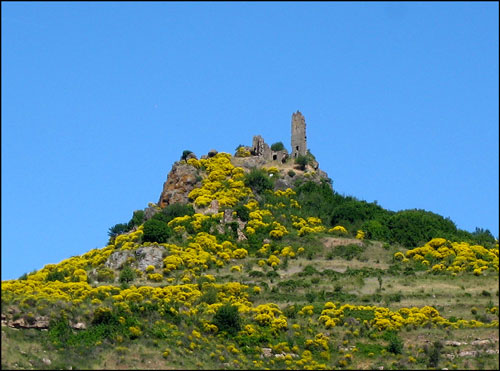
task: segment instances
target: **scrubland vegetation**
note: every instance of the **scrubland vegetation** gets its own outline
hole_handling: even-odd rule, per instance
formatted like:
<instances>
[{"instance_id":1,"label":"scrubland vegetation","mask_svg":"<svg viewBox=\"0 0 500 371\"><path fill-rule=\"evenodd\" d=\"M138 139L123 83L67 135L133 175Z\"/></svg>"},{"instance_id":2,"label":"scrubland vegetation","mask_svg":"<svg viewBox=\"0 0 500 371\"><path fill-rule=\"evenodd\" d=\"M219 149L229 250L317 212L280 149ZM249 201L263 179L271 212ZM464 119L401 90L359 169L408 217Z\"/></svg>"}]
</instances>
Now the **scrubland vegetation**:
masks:
<instances>
[{"instance_id":1,"label":"scrubland vegetation","mask_svg":"<svg viewBox=\"0 0 500 371\"><path fill-rule=\"evenodd\" d=\"M2 282L2 319L32 323L43 317L50 321L46 329L20 329L2 326L2 368L29 369L155 369L442 369L498 369L499 310L498 305L498 241L487 231L478 229L473 233L457 229L452 221L425 210L388 211L377 205L333 192L329 180L313 181L307 165L297 164L294 169L271 167L247 171L233 165L229 154L220 153L206 159L187 158L187 163L198 170L203 185L190 192L188 205L173 204L160 209L147 221L143 210L134 212L131 221L110 227L108 245L45 267L15 280ZM142 267L142 248L150 248L161 257ZM276 179L287 176L296 180L293 188L275 190ZM200 212L215 199L219 201L220 211L206 215ZM84 328L74 329L76 323L84 324Z\"/></svg>"}]
</instances>

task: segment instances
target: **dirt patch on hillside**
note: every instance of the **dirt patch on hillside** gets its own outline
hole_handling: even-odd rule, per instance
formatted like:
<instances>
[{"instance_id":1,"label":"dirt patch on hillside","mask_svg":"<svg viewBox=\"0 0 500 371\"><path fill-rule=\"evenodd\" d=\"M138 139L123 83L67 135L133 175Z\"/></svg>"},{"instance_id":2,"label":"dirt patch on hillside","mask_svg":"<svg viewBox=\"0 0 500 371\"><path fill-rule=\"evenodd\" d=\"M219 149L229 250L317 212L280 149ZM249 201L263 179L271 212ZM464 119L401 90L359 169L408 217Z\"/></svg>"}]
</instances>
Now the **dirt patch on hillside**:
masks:
<instances>
[{"instance_id":1,"label":"dirt patch on hillside","mask_svg":"<svg viewBox=\"0 0 500 371\"><path fill-rule=\"evenodd\" d=\"M345 245L355 244L361 246L363 245L363 241L358 239L352 238L332 237L327 237L323 239L322 238L322 243L327 247L333 247Z\"/></svg>"}]
</instances>

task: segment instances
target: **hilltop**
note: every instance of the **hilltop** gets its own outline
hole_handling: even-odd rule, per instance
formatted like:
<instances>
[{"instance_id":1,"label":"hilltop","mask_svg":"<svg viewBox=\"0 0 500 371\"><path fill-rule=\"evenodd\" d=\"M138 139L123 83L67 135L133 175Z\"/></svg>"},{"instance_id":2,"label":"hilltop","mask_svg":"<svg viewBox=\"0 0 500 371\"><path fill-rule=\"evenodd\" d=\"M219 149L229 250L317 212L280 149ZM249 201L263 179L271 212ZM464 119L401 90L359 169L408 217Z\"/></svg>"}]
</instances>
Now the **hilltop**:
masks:
<instances>
[{"instance_id":1,"label":"hilltop","mask_svg":"<svg viewBox=\"0 0 500 371\"><path fill-rule=\"evenodd\" d=\"M158 202L133 212L130 220L110 227L108 245L2 283L2 368L13 369L401 369L446 368L451 369L498 368L498 280L498 243L488 231L479 229L472 233L458 229L451 220L426 210L393 211L334 191L331 180L307 146L305 118L299 111L292 115L290 153L280 141L269 146L260 135L253 138L252 145L239 145L233 155L212 149L200 158L187 149L174 163L161 190Z\"/></svg>"}]
</instances>

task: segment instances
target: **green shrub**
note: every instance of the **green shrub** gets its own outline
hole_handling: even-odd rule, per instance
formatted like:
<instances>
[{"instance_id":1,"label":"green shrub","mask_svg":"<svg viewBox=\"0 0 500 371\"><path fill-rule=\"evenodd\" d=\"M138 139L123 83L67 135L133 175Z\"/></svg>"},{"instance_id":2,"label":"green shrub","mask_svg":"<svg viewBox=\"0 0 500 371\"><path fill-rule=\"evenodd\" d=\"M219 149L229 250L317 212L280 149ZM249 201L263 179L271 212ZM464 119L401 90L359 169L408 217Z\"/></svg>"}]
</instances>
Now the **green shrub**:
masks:
<instances>
[{"instance_id":1,"label":"green shrub","mask_svg":"<svg viewBox=\"0 0 500 371\"><path fill-rule=\"evenodd\" d=\"M162 209L161 213L166 216L165 221L167 223L177 217L179 217L187 215L192 216L195 212L193 206L190 204L175 203L168 205Z\"/></svg>"},{"instance_id":2,"label":"green shrub","mask_svg":"<svg viewBox=\"0 0 500 371\"><path fill-rule=\"evenodd\" d=\"M245 222L249 220L249 209L243 205L239 204L234 207L234 211L236 212L237 216L241 221Z\"/></svg>"},{"instance_id":3,"label":"green shrub","mask_svg":"<svg viewBox=\"0 0 500 371\"><path fill-rule=\"evenodd\" d=\"M217 290L213 287L209 287L203 294L200 298L200 302L204 302L210 305L216 303L217 301Z\"/></svg>"},{"instance_id":4,"label":"green shrub","mask_svg":"<svg viewBox=\"0 0 500 371\"><path fill-rule=\"evenodd\" d=\"M367 240L368 239L382 241L389 240L390 232L387 226L382 224L379 220L370 220L363 223L360 229L365 231Z\"/></svg>"},{"instance_id":5,"label":"green shrub","mask_svg":"<svg viewBox=\"0 0 500 371\"><path fill-rule=\"evenodd\" d=\"M300 155L295 158L295 162L298 166L300 170L304 171L309 162L309 160L306 156Z\"/></svg>"},{"instance_id":6,"label":"green shrub","mask_svg":"<svg viewBox=\"0 0 500 371\"><path fill-rule=\"evenodd\" d=\"M67 276L69 273L67 271L63 271L55 270L50 272L49 272L46 278L47 283L48 282L51 281L55 281L57 280L61 282L64 282L65 276Z\"/></svg>"},{"instance_id":7,"label":"green shrub","mask_svg":"<svg viewBox=\"0 0 500 371\"><path fill-rule=\"evenodd\" d=\"M172 234L172 230L166 223L159 220L153 218L149 220L144 223L143 236L143 242L154 242L163 243L167 241Z\"/></svg>"},{"instance_id":8,"label":"green shrub","mask_svg":"<svg viewBox=\"0 0 500 371\"><path fill-rule=\"evenodd\" d=\"M339 257L343 258L347 260L351 260L356 257L356 258L360 256L364 249L362 246L355 244L351 244L347 245L343 245L335 247L333 251L332 250L333 255Z\"/></svg>"},{"instance_id":9,"label":"green shrub","mask_svg":"<svg viewBox=\"0 0 500 371\"><path fill-rule=\"evenodd\" d=\"M123 283L127 283L132 281L134 280L136 275L133 269L129 266L125 266L120 273L119 280L119 281Z\"/></svg>"},{"instance_id":10,"label":"green shrub","mask_svg":"<svg viewBox=\"0 0 500 371\"><path fill-rule=\"evenodd\" d=\"M424 350L427 355L429 359L428 360L427 366L430 368L437 368L439 362L441 350L443 347L442 343L439 341L434 341L431 347L426 346L425 345Z\"/></svg>"},{"instance_id":11,"label":"green shrub","mask_svg":"<svg viewBox=\"0 0 500 371\"><path fill-rule=\"evenodd\" d=\"M246 186L251 188L254 193L260 194L267 190L273 189L273 181L268 175L267 171L263 169L259 168L253 168L249 173L245 174L244 182Z\"/></svg>"},{"instance_id":12,"label":"green shrub","mask_svg":"<svg viewBox=\"0 0 500 371\"><path fill-rule=\"evenodd\" d=\"M119 223L109 228L108 232L108 236L111 237L116 237L117 235L125 233L129 231L130 230L129 225L130 224L124 223Z\"/></svg>"},{"instance_id":13,"label":"green shrub","mask_svg":"<svg viewBox=\"0 0 500 371\"><path fill-rule=\"evenodd\" d=\"M111 309L106 307L97 307L94 312L92 322L90 322L94 325L103 324L109 324L117 322L112 313Z\"/></svg>"},{"instance_id":14,"label":"green shrub","mask_svg":"<svg viewBox=\"0 0 500 371\"><path fill-rule=\"evenodd\" d=\"M285 148L283 143L281 141L279 142L273 143L271 146L271 150L274 151L280 151L284 149Z\"/></svg>"},{"instance_id":15,"label":"green shrub","mask_svg":"<svg viewBox=\"0 0 500 371\"><path fill-rule=\"evenodd\" d=\"M194 152L190 151L191 150L184 150L181 157L182 158L180 159L185 161L186 160L188 155Z\"/></svg>"},{"instance_id":16,"label":"green shrub","mask_svg":"<svg viewBox=\"0 0 500 371\"><path fill-rule=\"evenodd\" d=\"M312 292L307 292L305 295L306 299L309 303L313 303L315 301L316 297L316 293L311 291Z\"/></svg>"},{"instance_id":17,"label":"green shrub","mask_svg":"<svg viewBox=\"0 0 500 371\"><path fill-rule=\"evenodd\" d=\"M385 331L383 335L382 336L383 339L388 341L389 343L386 348L387 351L392 353L395 354L402 354L403 348L403 342L396 332L391 330L392 331Z\"/></svg>"},{"instance_id":18,"label":"green shrub","mask_svg":"<svg viewBox=\"0 0 500 371\"><path fill-rule=\"evenodd\" d=\"M68 341L72 335L72 331L68 320L64 316L59 318L51 320L49 324L48 336L52 343L57 346L66 346Z\"/></svg>"},{"instance_id":19,"label":"green shrub","mask_svg":"<svg viewBox=\"0 0 500 371\"><path fill-rule=\"evenodd\" d=\"M319 274L320 272L312 265L308 265L302 270L303 271L297 274L300 276L307 276L315 274Z\"/></svg>"},{"instance_id":20,"label":"green shrub","mask_svg":"<svg viewBox=\"0 0 500 371\"><path fill-rule=\"evenodd\" d=\"M220 307L214 315L213 322L222 333L224 331L231 335L236 335L237 332L241 330L241 319L237 307L227 303Z\"/></svg>"},{"instance_id":21,"label":"green shrub","mask_svg":"<svg viewBox=\"0 0 500 371\"><path fill-rule=\"evenodd\" d=\"M136 226L140 226L144 221L144 210L137 210L133 212L133 215L131 219L128 224L128 230L130 230Z\"/></svg>"},{"instance_id":22,"label":"green shrub","mask_svg":"<svg viewBox=\"0 0 500 371\"><path fill-rule=\"evenodd\" d=\"M290 177L294 177L296 175L295 170L294 172L291 168L288 172L288 174Z\"/></svg>"},{"instance_id":23,"label":"green shrub","mask_svg":"<svg viewBox=\"0 0 500 371\"><path fill-rule=\"evenodd\" d=\"M102 268L98 270L97 271L97 281L102 282L114 282L114 272L112 269L106 268Z\"/></svg>"},{"instance_id":24,"label":"green shrub","mask_svg":"<svg viewBox=\"0 0 500 371\"><path fill-rule=\"evenodd\" d=\"M264 273L260 271L253 270L249 272L249 277L264 277L265 275Z\"/></svg>"}]
</instances>

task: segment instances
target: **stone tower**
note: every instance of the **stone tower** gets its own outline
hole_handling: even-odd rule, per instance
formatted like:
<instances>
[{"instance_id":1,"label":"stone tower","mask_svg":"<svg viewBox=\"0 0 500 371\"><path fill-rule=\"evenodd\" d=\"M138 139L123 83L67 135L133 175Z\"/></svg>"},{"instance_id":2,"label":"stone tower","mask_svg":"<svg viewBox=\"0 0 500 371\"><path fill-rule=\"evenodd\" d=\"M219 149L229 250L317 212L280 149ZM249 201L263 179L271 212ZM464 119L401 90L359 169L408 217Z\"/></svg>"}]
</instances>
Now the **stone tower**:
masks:
<instances>
[{"instance_id":1,"label":"stone tower","mask_svg":"<svg viewBox=\"0 0 500 371\"><path fill-rule=\"evenodd\" d=\"M291 129L291 138L292 154L292 158L296 158L300 155L306 155L307 151L306 132L306 125L304 116L298 111L292 114Z\"/></svg>"}]
</instances>

